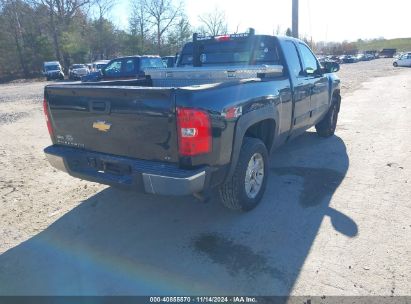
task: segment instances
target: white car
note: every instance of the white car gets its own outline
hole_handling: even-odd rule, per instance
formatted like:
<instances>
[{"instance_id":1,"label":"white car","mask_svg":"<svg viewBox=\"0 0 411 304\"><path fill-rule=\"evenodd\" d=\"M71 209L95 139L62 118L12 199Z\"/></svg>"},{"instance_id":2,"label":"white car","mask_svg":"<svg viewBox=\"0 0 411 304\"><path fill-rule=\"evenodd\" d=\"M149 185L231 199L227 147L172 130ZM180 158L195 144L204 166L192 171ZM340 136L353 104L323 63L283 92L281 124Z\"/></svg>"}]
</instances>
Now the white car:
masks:
<instances>
[{"instance_id":1,"label":"white car","mask_svg":"<svg viewBox=\"0 0 411 304\"><path fill-rule=\"evenodd\" d=\"M85 64L74 64L70 66L69 71L69 79L72 80L80 80L81 78L82 77L89 74L89 70Z\"/></svg>"},{"instance_id":2,"label":"white car","mask_svg":"<svg viewBox=\"0 0 411 304\"><path fill-rule=\"evenodd\" d=\"M411 67L411 52L410 52L402 54L398 59L394 60L393 65L394 67L401 66Z\"/></svg>"}]
</instances>

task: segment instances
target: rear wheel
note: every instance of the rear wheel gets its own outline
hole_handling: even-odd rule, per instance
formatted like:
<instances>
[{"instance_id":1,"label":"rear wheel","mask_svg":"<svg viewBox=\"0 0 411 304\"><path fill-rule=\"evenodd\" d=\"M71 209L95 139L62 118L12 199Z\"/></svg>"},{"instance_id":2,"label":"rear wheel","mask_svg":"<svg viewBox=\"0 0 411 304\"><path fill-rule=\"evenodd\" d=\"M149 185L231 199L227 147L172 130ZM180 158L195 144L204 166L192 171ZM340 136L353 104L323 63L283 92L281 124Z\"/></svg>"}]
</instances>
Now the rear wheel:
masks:
<instances>
[{"instance_id":1,"label":"rear wheel","mask_svg":"<svg viewBox=\"0 0 411 304\"><path fill-rule=\"evenodd\" d=\"M337 123L339 109L338 100L336 96L333 97L333 102L330 108L327 113L319 123L315 125L316 130L318 135L321 137L328 137L333 135L335 131Z\"/></svg>"},{"instance_id":2,"label":"rear wheel","mask_svg":"<svg viewBox=\"0 0 411 304\"><path fill-rule=\"evenodd\" d=\"M221 186L219 190L221 201L225 207L235 210L248 211L256 207L260 201L264 193L267 181L268 171L268 153L264 144L260 139L245 137L241 149L239 159L232 177Z\"/></svg>"}]
</instances>

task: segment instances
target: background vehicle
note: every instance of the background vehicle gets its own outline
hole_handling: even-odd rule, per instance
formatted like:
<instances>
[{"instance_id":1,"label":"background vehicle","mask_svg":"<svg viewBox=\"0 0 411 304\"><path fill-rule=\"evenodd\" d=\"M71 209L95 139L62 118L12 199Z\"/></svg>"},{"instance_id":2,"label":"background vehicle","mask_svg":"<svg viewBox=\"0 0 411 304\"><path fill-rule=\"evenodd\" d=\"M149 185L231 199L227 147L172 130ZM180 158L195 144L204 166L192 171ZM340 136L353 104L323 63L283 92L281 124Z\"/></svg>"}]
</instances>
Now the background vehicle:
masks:
<instances>
[{"instance_id":1,"label":"background vehicle","mask_svg":"<svg viewBox=\"0 0 411 304\"><path fill-rule=\"evenodd\" d=\"M164 64L159 56L143 55L145 56L130 56L117 58L112 60L103 68L99 71L91 73L83 78L82 76L82 81L84 82L108 80L118 80L137 79L146 77L143 70L147 68L164 68Z\"/></svg>"},{"instance_id":2,"label":"background vehicle","mask_svg":"<svg viewBox=\"0 0 411 304\"><path fill-rule=\"evenodd\" d=\"M109 60L101 60L99 61L93 62L92 65L92 71L95 72L102 70L103 68L107 66L107 64L111 61Z\"/></svg>"},{"instance_id":3,"label":"background vehicle","mask_svg":"<svg viewBox=\"0 0 411 304\"><path fill-rule=\"evenodd\" d=\"M81 78L82 77L89 74L89 70L85 64L74 64L70 66L69 71L69 79L72 80L80 80Z\"/></svg>"},{"instance_id":4,"label":"background vehicle","mask_svg":"<svg viewBox=\"0 0 411 304\"><path fill-rule=\"evenodd\" d=\"M58 61L52 61L48 62L44 62L43 67L43 74L46 78L47 80L58 79L63 80L64 78L64 73L60 64Z\"/></svg>"},{"instance_id":5,"label":"background vehicle","mask_svg":"<svg viewBox=\"0 0 411 304\"><path fill-rule=\"evenodd\" d=\"M379 53L379 57L388 58L393 58L397 50L394 48L386 48L384 49Z\"/></svg>"},{"instance_id":6,"label":"background vehicle","mask_svg":"<svg viewBox=\"0 0 411 304\"><path fill-rule=\"evenodd\" d=\"M339 64L341 63L340 57L335 55L330 55L325 57L327 58L327 59L331 61L333 61Z\"/></svg>"},{"instance_id":7,"label":"background vehicle","mask_svg":"<svg viewBox=\"0 0 411 304\"><path fill-rule=\"evenodd\" d=\"M204 196L213 188L218 187L222 203L228 208L245 211L252 209L258 204L264 192L269 171L268 158L270 151L299 135L312 126L316 127L319 136L328 137L334 133L340 107L340 80L332 73L339 70L338 64L328 62L322 67L308 46L302 41L293 38L258 35L250 33L208 37L193 36L193 41L184 45L178 63L182 68L145 69L146 78L129 81L104 81L91 84L84 83L46 86L44 108L53 145L45 149L45 153L53 166L76 177L97 182L154 194ZM145 59L144 57L128 57L112 61L105 70L123 66L123 61L130 58ZM152 57L149 62L158 60Z\"/></svg>"},{"instance_id":8,"label":"background vehicle","mask_svg":"<svg viewBox=\"0 0 411 304\"><path fill-rule=\"evenodd\" d=\"M339 57L335 56L318 56L317 58L319 62L323 65L328 62L340 63L340 61Z\"/></svg>"},{"instance_id":9,"label":"background vehicle","mask_svg":"<svg viewBox=\"0 0 411 304\"><path fill-rule=\"evenodd\" d=\"M393 65L394 67L401 66L407 67L411 67L411 52L410 52L403 54L398 58L394 60Z\"/></svg>"},{"instance_id":10,"label":"background vehicle","mask_svg":"<svg viewBox=\"0 0 411 304\"><path fill-rule=\"evenodd\" d=\"M349 55L345 55L342 59L343 63L354 63L358 62L358 58L355 56Z\"/></svg>"},{"instance_id":11,"label":"background vehicle","mask_svg":"<svg viewBox=\"0 0 411 304\"><path fill-rule=\"evenodd\" d=\"M378 57L378 53L380 53L376 50L366 50L365 53L365 55L371 58L372 59L377 59Z\"/></svg>"}]
</instances>

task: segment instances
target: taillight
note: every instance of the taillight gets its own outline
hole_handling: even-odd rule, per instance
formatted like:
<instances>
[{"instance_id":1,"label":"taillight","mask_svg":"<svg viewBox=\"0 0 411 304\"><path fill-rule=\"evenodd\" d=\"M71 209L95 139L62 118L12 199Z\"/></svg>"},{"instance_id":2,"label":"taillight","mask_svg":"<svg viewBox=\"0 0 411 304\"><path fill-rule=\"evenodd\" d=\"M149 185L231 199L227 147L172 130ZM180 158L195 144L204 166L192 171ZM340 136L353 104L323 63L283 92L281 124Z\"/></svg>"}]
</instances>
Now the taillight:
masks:
<instances>
[{"instance_id":1,"label":"taillight","mask_svg":"<svg viewBox=\"0 0 411 304\"><path fill-rule=\"evenodd\" d=\"M179 144L179 154L185 156L192 156L211 152L212 143L211 138L211 124L209 116L207 112L201 110L188 108L177 108L177 124Z\"/></svg>"},{"instance_id":2,"label":"taillight","mask_svg":"<svg viewBox=\"0 0 411 304\"><path fill-rule=\"evenodd\" d=\"M46 120L48 131L51 137L53 135L53 131L52 127L49 113L48 109L48 105L46 99L44 99L43 104L43 108L46 119Z\"/></svg>"}]
</instances>

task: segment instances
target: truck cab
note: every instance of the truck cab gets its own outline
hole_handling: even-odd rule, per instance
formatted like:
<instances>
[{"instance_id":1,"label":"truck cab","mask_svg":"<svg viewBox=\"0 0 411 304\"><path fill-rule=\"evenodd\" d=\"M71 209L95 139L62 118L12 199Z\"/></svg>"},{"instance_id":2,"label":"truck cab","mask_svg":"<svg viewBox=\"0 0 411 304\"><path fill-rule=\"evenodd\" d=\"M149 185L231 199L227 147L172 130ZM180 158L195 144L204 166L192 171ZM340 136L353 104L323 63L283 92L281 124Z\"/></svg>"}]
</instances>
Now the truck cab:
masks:
<instances>
[{"instance_id":1,"label":"truck cab","mask_svg":"<svg viewBox=\"0 0 411 304\"><path fill-rule=\"evenodd\" d=\"M133 56L121 57L114 59L110 61L102 68L82 78L82 82L102 81L135 79L144 78L144 69L151 68L165 68L164 64L161 58L158 56L143 55L145 56Z\"/></svg>"}]
</instances>

